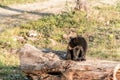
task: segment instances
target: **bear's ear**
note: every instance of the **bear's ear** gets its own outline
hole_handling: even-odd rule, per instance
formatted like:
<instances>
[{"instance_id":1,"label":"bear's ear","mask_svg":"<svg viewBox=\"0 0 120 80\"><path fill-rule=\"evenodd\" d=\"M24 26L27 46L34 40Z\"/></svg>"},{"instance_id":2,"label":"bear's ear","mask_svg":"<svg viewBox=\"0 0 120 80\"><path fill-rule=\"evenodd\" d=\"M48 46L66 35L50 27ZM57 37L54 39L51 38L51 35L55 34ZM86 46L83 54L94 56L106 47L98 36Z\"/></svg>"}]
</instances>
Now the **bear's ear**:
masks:
<instances>
[{"instance_id":1,"label":"bear's ear","mask_svg":"<svg viewBox=\"0 0 120 80\"><path fill-rule=\"evenodd\" d=\"M75 39L73 37L69 37L70 40Z\"/></svg>"}]
</instances>

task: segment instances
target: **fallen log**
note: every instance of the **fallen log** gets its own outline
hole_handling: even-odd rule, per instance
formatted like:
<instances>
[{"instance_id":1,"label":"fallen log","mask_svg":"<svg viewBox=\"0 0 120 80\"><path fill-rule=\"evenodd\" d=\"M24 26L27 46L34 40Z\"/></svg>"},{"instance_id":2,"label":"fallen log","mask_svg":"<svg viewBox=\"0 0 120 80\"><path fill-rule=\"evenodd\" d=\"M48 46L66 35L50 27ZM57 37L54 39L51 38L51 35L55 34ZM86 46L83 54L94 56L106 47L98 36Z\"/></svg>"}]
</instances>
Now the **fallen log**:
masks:
<instances>
[{"instance_id":1,"label":"fallen log","mask_svg":"<svg viewBox=\"0 0 120 80\"><path fill-rule=\"evenodd\" d=\"M66 54L65 52L61 51L56 51L45 49L39 49L31 45L27 44L25 46L21 48L18 52L20 56L20 67L24 74L31 80L120 80L120 63L118 62L111 61L99 60L94 60L80 61L82 62L78 61L65 60Z\"/></svg>"}]
</instances>

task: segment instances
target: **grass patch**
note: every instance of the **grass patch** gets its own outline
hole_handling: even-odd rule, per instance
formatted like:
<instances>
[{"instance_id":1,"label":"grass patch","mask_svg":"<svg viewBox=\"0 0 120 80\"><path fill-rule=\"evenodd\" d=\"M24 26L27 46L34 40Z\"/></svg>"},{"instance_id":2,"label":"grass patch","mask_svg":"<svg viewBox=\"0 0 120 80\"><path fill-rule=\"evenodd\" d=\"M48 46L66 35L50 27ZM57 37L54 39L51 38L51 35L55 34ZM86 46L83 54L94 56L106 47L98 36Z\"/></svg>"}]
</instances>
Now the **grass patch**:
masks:
<instances>
[{"instance_id":1,"label":"grass patch","mask_svg":"<svg viewBox=\"0 0 120 80\"><path fill-rule=\"evenodd\" d=\"M0 5L4 5L17 4L29 3L41 1L46 1L44 0L0 0Z\"/></svg>"},{"instance_id":2,"label":"grass patch","mask_svg":"<svg viewBox=\"0 0 120 80\"><path fill-rule=\"evenodd\" d=\"M0 70L1 68L0 73L0 79L5 80L25 80L25 77L22 73L18 67L19 66L0 66Z\"/></svg>"},{"instance_id":3,"label":"grass patch","mask_svg":"<svg viewBox=\"0 0 120 80\"><path fill-rule=\"evenodd\" d=\"M95 49L91 50L89 54L87 55L94 58L95 57L101 59L105 59L117 61L120 61L119 58L120 56L119 51L115 51L111 50L112 51L99 50L93 50Z\"/></svg>"},{"instance_id":4,"label":"grass patch","mask_svg":"<svg viewBox=\"0 0 120 80\"><path fill-rule=\"evenodd\" d=\"M13 48L15 48L20 47L26 43L29 43L34 45L38 47L42 47L56 49L58 50L62 48L62 50L66 50L66 48L65 48L67 43L66 43L65 39L62 38L63 34L65 34L69 33L71 28L73 28L76 30L77 34L82 35L88 40L89 48L90 49L100 49L101 51L104 50L109 52L109 50L114 49L114 50L119 49L120 45L116 43L120 42L119 41L119 27L115 28L115 24L120 24L117 22L113 24L112 21L109 25L109 27L105 25L105 23L104 22L100 24L100 22L99 22L93 18L94 19L90 21L86 19L86 13L80 12L71 12L69 13L65 13L61 15L57 15L53 16L45 17L37 21L33 21L26 24L26 23L21 25L20 27L12 29L7 30L3 33L1 34L2 40L0 40L1 42L1 47L4 46L5 46L6 49ZM41 35L39 35L33 38L37 38L37 40L33 41L29 39L29 31L30 31L33 30L40 34ZM24 38L25 42L15 41L14 42L14 38L15 36L19 36ZM51 42L50 39L52 39L58 43L59 47L53 46L47 46L52 43ZM111 54L115 51L112 52L111 50L110 54ZM4 35L8 35L6 36L4 38ZM9 31L11 31L10 35L9 32ZM65 46L62 46L63 45Z\"/></svg>"},{"instance_id":5,"label":"grass patch","mask_svg":"<svg viewBox=\"0 0 120 80\"><path fill-rule=\"evenodd\" d=\"M120 48L120 45L118 44L120 40L120 32L119 21L120 23L119 14L119 7L112 8L114 7L110 6L107 6L109 7L104 6L106 7L102 9L95 8L95 10L97 10L100 12L96 14L94 11L90 17L87 17L87 13L83 12L75 11L68 12L61 14L43 17L43 18L36 21L32 21L27 23L25 23L18 27L12 29L8 29L2 33L0 35L1 39L0 40L0 46L1 48L10 50L11 49L18 48L25 44L25 43L29 43L35 46L43 48L49 48L59 50L66 50L66 46L67 42L63 37L63 34L69 34L69 33L72 27L73 28L75 29L77 34L82 35L87 39L89 47L90 50L95 49L87 54L94 52L93 51L97 54L96 49L97 51L99 50L103 52L104 54L108 53L110 54L117 53L115 54L119 53L114 51L118 50L119 52ZM37 33L37 36L30 37L30 31L33 31ZM56 46L52 46L53 40L55 44L56 42ZM100 57L98 56L97 56L95 57ZM52 38L52 42L51 40ZM100 56L102 56L101 54ZM106 59L108 59L107 57ZM93 15L95 16L92 16ZM104 58L104 55L103 56Z\"/></svg>"},{"instance_id":6,"label":"grass patch","mask_svg":"<svg viewBox=\"0 0 120 80\"><path fill-rule=\"evenodd\" d=\"M4 51L1 51L0 54L0 79L5 80L24 80L25 76L24 78L24 74L23 76L22 73L19 68L19 62L18 55L14 54L10 54L6 52L7 53L3 52L5 53L1 53Z\"/></svg>"}]
</instances>

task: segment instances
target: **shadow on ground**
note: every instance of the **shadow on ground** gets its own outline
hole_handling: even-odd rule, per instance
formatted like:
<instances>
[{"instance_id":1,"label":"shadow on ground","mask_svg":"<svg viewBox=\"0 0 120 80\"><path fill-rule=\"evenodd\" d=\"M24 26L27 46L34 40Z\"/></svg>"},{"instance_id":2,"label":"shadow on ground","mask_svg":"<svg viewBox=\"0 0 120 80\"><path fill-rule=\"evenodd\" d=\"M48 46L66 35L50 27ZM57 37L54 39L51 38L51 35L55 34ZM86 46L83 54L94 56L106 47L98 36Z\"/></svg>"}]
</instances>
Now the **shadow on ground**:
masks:
<instances>
[{"instance_id":1,"label":"shadow on ground","mask_svg":"<svg viewBox=\"0 0 120 80\"><path fill-rule=\"evenodd\" d=\"M25 77L20 70L18 66L0 66L0 80L27 80L27 78L25 78Z\"/></svg>"},{"instance_id":2,"label":"shadow on ground","mask_svg":"<svg viewBox=\"0 0 120 80\"><path fill-rule=\"evenodd\" d=\"M28 11L18 9L12 8L8 6L5 6L0 4L0 8L1 8L12 11L23 13L26 13L24 12L31 14L42 16L46 16L53 15L53 13L44 13L40 12ZM0 14L0 15L4 16L4 14ZM7 17L9 17L8 15Z\"/></svg>"}]
</instances>

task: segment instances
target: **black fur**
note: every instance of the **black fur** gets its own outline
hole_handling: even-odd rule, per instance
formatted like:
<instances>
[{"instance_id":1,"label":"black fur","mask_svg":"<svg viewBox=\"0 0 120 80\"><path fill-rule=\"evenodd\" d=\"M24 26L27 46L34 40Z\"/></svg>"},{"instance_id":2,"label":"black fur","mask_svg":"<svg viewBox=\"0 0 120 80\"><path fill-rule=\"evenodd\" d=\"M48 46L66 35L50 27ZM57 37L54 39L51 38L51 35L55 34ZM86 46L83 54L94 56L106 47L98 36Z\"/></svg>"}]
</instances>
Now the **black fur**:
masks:
<instances>
[{"instance_id":1,"label":"black fur","mask_svg":"<svg viewBox=\"0 0 120 80\"><path fill-rule=\"evenodd\" d=\"M66 58L71 60L80 61L78 60L83 61L87 59L85 59L87 48L87 42L84 37L80 36L76 36L78 37L71 38L68 44L67 49L67 54Z\"/></svg>"}]
</instances>

